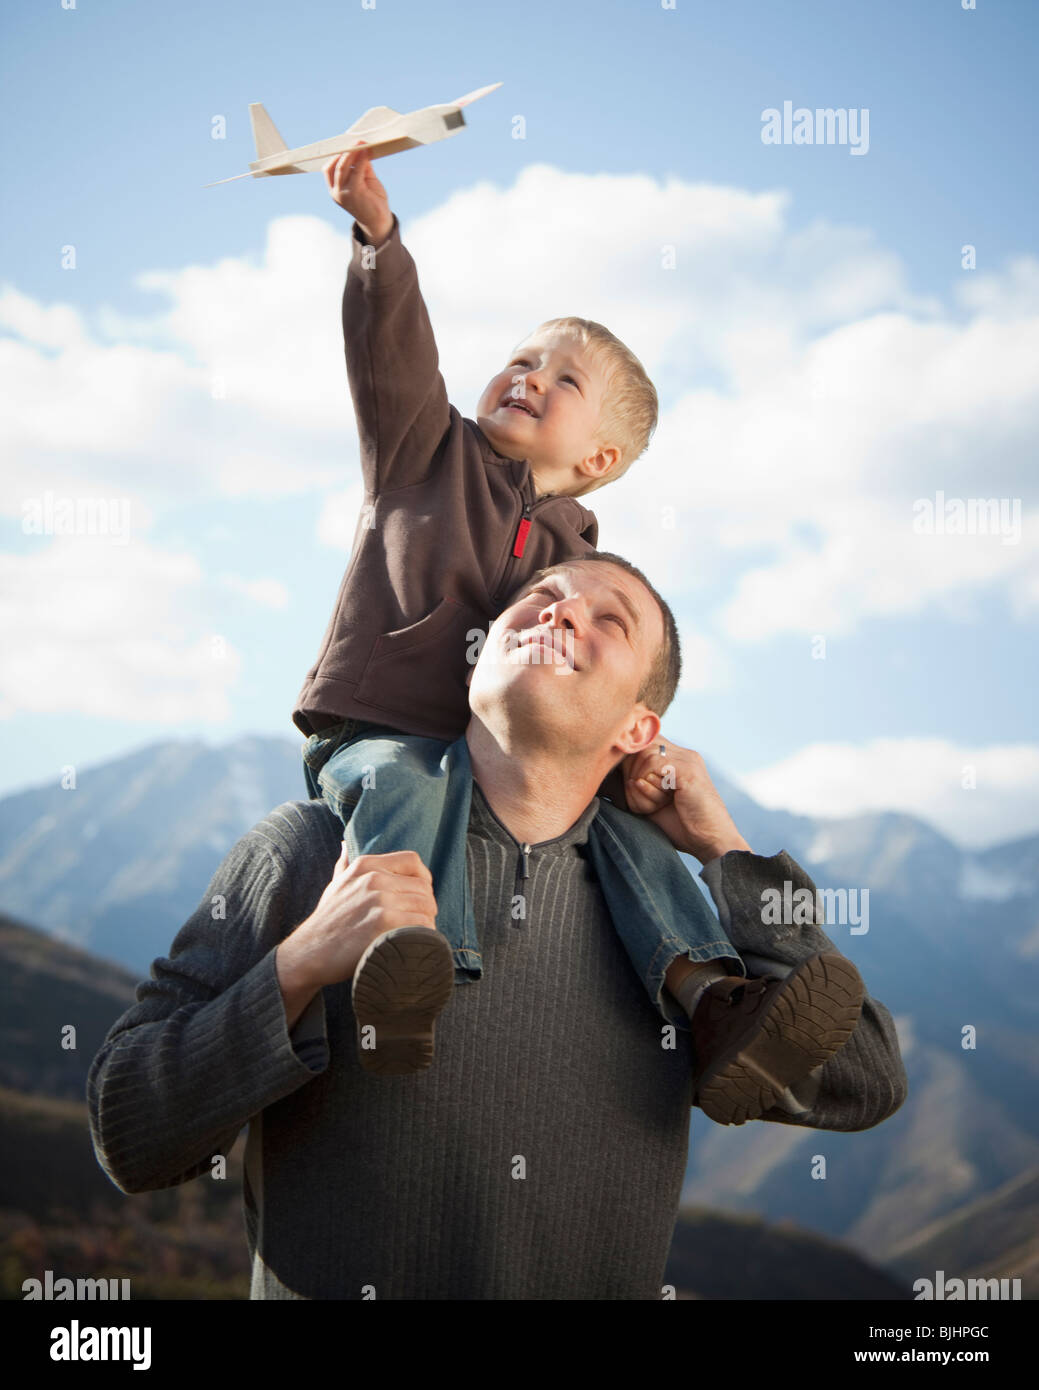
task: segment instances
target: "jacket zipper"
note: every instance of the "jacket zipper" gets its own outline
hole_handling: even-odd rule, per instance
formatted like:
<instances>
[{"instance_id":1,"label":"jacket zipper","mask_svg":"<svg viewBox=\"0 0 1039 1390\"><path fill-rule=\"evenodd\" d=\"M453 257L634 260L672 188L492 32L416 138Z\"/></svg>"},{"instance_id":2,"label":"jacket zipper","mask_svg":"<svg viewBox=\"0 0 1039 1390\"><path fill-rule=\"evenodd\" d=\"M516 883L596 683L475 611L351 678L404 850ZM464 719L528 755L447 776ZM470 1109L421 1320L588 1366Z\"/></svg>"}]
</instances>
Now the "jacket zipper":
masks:
<instances>
[{"instance_id":1,"label":"jacket zipper","mask_svg":"<svg viewBox=\"0 0 1039 1390\"><path fill-rule=\"evenodd\" d=\"M522 558L532 523L530 519L533 505L530 501L525 501L504 572L496 594L495 600L510 593L515 586L512 576L516 568L518 559Z\"/></svg>"},{"instance_id":2,"label":"jacket zipper","mask_svg":"<svg viewBox=\"0 0 1039 1390\"><path fill-rule=\"evenodd\" d=\"M519 523L511 554L518 559L522 557L531 525L529 517L532 505L528 502L524 504L522 517Z\"/></svg>"},{"instance_id":3,"label":"jacket zipper","mask_svg":"<svg viewBox=\"0 0 1039 1390\"><path fill-rule=\"evenodd\" d=\"M517 586L513 576L520 558L522 558L532 525L531 515L537 507L547 505L559 499L553 494L533 501L525 502L502 577L492 601L496 602L501 598L507 597Z\"/></svg>"},{"instance_id":4,"label":"jacket zipper","mask_svg":"<svg viewBox=\"0 0 1039 1390\"><path fill-rule=\"evenodd\" d=\"M528 473L527 490L530 500L524 500L521 514L510 550L501 578L491 599L492 603L496 603L501 599L508 596L516 586L513 576L517 566L517 561L522 559L532 525L532 513L539 506L559 500L557 493L538 498L534 493L533 475Z\"/></svg>"}]
</instances>

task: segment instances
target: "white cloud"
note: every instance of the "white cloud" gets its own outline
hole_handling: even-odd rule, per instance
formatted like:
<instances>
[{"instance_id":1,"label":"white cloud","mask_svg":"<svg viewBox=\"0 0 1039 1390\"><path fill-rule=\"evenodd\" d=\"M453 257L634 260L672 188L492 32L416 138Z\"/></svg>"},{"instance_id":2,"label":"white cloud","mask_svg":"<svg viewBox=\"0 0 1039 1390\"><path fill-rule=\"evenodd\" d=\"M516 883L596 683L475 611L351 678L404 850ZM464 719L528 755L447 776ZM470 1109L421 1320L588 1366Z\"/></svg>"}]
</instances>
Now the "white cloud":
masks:
<instances>
[{"instance_id":1,"label":"white cloud","mask_svg":"<svg viewBox=\"0 0 1039 1390\"><path fill-rule=\"evenodd\" d=\"M319 542L332 548L350 552L364 502L365 490L362 483L357 483L351 488L326 496L319 517L317 531Z\"/></svg>"},{"instance_id":2,"label":"white cloud","mask_svg":"<svg viewBox=\"0 0 1039 1390\"><path fill-rule=\"evenodd\" d=\"M886 313L830 332L787 362L761 363L744 373L745 388L727 395L715 390L691 390L665 413L649 454L618 485L595 494L604 534L625 523L625 487L651 472L656 502L670 504L680 516L678 542L660 552L652 573L673 593L723 572L729 574L727 598L713 617L718 628L737 641L759 641L781 631L851 631L867 616L911 614L994 584L1009 592L1015 613L1026 612L1039 543L1033 512L1017 545L1004 545L1000 536L920 536L913 531L914 500L933 496L1026 498L1039 417L1039 318L1011 323L934 324Z\"/></svg>"},{"instance_id":3,"label":"white cloud","mask_svg":"<svg viewBox=\"0 0 1039 1390\"><path fill-rule=\"evenodd\" d=\"M962 617L961 593L974 594L998 582L1008 583L1018 613L1028 606L1027 574L1034 568L1039 547L1034 518L1025 518L1025 536L1018 546L1004 546L998 535L916 535L911 501L900 506L874 502L862 496L854 512L845 512L843 528L834 528L815 549L785 539L772 562L743 571L737 582L733 596L723 609L719 626L735 641L759 641L786 632L832 636L849 634L864 617L904 617L935 606L947 617Z\"/></svg>"},{"instance_id":4,"label":"white cloud","mask_svg":"<svg viewBox=\"0 0 1039 1390\"><path fill-rule=\"evenodd\" d=\"M1039 315L1039 261L1029 255L1011 258L1005 272L1000 274L972 272L964 275L958 288L957 298L960 303L979 314L1005 320Z\"/></svg>"},{"instance_id":5,"label":"white cloud","mask_svg":"<svg viewBox=\"0 0 1039 1390\"><path fill-rule=\"evenodd\" d=\"M700 693L723 690L728 687L730 680L730 666L723 647L715 638L708 633L692 626L684 620L678 623L682 660L682 674L679 689L684 692Z\"/></svg>"},{"instance_id":6,"label":"white cloud","mask_svg":"<svg viewBox=\"0 0 1039 1390\"><path fill-rule=\"evenodd\" d=\"M194 557L161 552L140 541L122 547L96 537L65 537L30 555L0 555L0 640L5 654L0 674L0 717L22 713L80 713L122 720L177 723L192 720L220 723L230 716L228 693L239 673L240 656L221 634L210 631L202 570Z\"/></svg>"},{"instance_id":7,"label":"white cloud","mask_svg":"<svg viewBox=\"0 0 1039 1390\"><path fill-rule=\"evenodd\" d=\"M1034 567L1028 572L1024 572L1017 576L1011 588L1011 599L1015 616L1020 619L1026 618L1039 609L1039 568Z\"/></svg>"},{"instance_id":8,"label":"white cloud","mask_svg":"<svg viewBox=\"0 0 1039 1390\"><path fill-rule=\"evenodd\" d=\"M342 341L341 298L349 256L350 219L343 215L338 230L323 217L285 216L269 222L263 257L227 257L212 265L143 273L135 280L140 288L164 295L170 308L150 321L153 333L181 345L211 375L220 379L229 402L244 404L266 422L281 421L307 437L317 430L340 431L350 420Z\"/></svg>"},{"instance_id":9,"label":"white cloud","mask_svg":"<svg viewBox=\"0 0 1039 1390\"><path fill-rule=\"evenodd\" d=\"M935 738L879 738L863 744L820 743L809 745L781 760L735 779L762 805L814 816L831 817L886 810L903 811L925 819L963 846L979 847L1039 832L1039 744L972 746Z\"/></svg>"},{"instance_id":10,"label":"white cloud","mask_svg":"<svg viewBox=\"0 0 1039 1390\"><path fill-rule=\"evenodd\" d=\"M86 347L86 339L81 315L72 307L65 305L44 306L8 287L0 296L0 325L31 343L50 349L60 350Z\"/></svg>"},{"instance_id":11,"label":"white cloud","mask_svg":"<svg viewBox=\"0 0 1039 1390\"><path fill-rule=\"evenodd\" d=\"M275 496L325 485L343 475L357 448L343 361L340 305L349 241L320 218L278 218L270 224L263 258L228 258L212 266L144 273L136 284L165 297L154 315L132 321L103 307L89 316L65 304L42 306L8 285L0 291L0 396L7 443L2 511L18 514L22 500L46 487L73 496L87 489L131 494L158 505L215 495Z\"/></svg>"},{"instance_id":12,"label":"white cloud","mask_svg":"<svg viewBox=\"0 0 1039 1390\"><path fill-rule=\"evenodd\" d=\"M218 577L218 581L222 586L247 598L256 604L278 610L284 610L288 605L288 591L281 582L270 578L265 579L247 580L240 576L226 574Z\"/></svg>"},{"instance_id":13,"label":"white cloud","mask_svg":"<svg viewBox=\"0 0 1039 1390\"><path fill-rule=\"evenodd\" d=\"M452 399L466 415L507 351L543 319L572 313L604 322L636 352L666 397L673 396L698 368L718 369L731 376L762 336L781 360L819 329L881 307L913 307L898 258L874 245L870 232L818 222L799 230L788 226L789 194L780 191L752 194L740 189L638 175L580 175L541 164L526 167L508 189L484 181L460 192L401 230L416 260Z\"/></svg>"}]
</instances>

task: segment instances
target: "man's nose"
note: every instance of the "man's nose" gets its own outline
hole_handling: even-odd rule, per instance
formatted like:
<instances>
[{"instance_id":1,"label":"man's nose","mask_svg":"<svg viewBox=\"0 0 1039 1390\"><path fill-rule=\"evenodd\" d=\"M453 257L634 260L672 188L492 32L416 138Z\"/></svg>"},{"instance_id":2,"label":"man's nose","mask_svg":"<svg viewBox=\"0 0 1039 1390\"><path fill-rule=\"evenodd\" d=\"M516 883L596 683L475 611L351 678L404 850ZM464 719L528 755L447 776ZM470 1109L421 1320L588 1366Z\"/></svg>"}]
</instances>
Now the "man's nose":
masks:
<instances>
[{"instance_id":1,"label":"man's nose","mask_svg":"<svg viewBox=\"0 0 1039 1390\"><path fill-rule=\"evenodd\" d=\"M572 599L568 598L554 600L545 605L539 614L539 621L544 621L553 627L566 627L573 628L576 632L583 624L583 617L580 612L578 604Z\"/></svg>"}]
</instances>

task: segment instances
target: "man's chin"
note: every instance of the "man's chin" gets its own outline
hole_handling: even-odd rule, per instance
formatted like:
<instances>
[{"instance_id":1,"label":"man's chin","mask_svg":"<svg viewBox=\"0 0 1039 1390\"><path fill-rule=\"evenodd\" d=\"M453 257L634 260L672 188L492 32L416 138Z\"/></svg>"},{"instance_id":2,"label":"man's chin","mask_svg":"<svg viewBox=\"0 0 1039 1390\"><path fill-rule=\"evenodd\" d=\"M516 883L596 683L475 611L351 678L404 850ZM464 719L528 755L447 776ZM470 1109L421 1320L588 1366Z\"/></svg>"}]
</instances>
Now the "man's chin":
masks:
<instances>
[{"instance_id":1,"label":"man's chin","mask_svg":"<svg viewBox=\"0 0 1039 1390\"><path fill-rule=\"evenodd\" d=\"M576 674L568 667L506 659L500 664L498 677L477 684L475 675L470 687L470 708L486 724L491 724L496 717L505 719L513 727L520 725L543 729L546 733L573 725L577 713L572 700L568 699L569 684L564 678Z\"/></svg>"}]
</instances>

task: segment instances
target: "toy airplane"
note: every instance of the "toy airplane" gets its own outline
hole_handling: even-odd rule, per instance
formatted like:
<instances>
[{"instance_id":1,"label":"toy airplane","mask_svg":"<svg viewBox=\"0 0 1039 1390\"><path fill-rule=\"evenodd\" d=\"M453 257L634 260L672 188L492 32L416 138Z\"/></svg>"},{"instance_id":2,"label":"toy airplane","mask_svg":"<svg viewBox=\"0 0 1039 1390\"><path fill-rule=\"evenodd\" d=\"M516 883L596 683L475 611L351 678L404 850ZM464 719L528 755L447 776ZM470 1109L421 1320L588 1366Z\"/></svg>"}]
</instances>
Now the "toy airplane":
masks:
<instances>
[{"instance_id":1,"label":"toy airplane","mask_svg":"<svg viewBox=\"0 0 1039 1390\"><path fill-rule=\"evenodd\" d=\"M332 158L356 148L363 142L370 157L374 159L421 145L429 144L456 133L466 124L460 109L503 85L497 83L474 91L451 103L441 104L402 114L388 107L372 107L341 135L289 150L263 105L255 102L249 108L257 159L251 162L249 172L204 185L209 187L239 179L310 172L320 169Z\"/></svg>"}]
</instances>

